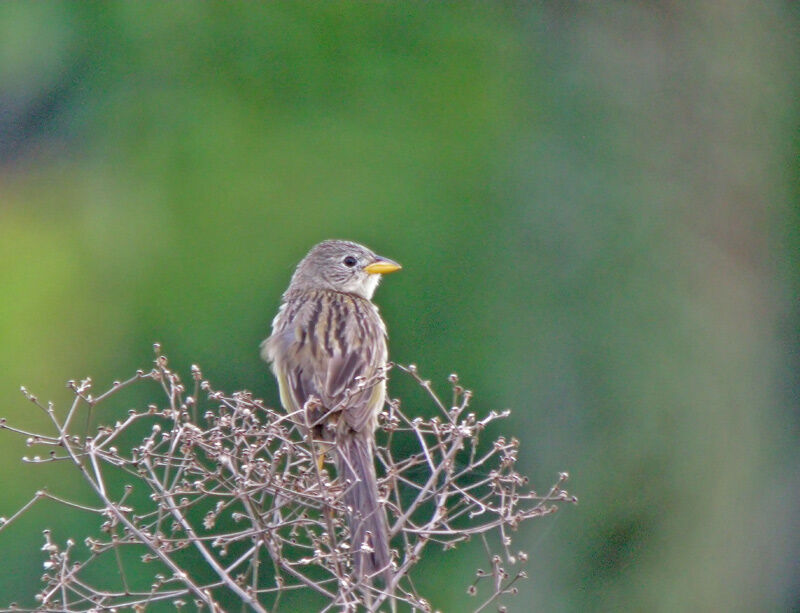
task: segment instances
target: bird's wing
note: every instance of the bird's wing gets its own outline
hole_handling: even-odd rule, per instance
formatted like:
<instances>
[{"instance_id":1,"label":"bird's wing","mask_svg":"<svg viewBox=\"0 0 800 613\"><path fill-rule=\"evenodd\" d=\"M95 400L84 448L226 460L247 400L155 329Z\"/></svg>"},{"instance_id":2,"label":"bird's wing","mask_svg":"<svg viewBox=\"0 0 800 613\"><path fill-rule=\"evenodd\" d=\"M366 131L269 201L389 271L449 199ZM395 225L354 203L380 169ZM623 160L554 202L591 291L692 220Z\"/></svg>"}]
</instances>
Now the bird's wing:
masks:
<instances>
[{"instance_id":1,"label":"bird's wing","mask_svg":"<svg viewBox=\"0 0 800 613\"><path fill-rule=\"evenodd\" d=\"M309 414L310 421L316 421L333 409L340 408L347 423L354 430L361 431L384 402L384 382L374 382L360 391L353 393L357 376L368 380L374 377L386 361L385 333L379 316L371 305L358 303L356 299L338 294L326 294L288 321L269 338L265 352L269 354L281 388L281 397L286 409L292 411L300 410L312 394L320 400L322 408Z\"/></svg>"},{"instance_id":2,"label":"bird's wing","mask_svg":"<svg viewBox=\"0 0 800 613\"><path fill-rule=\"evenodd\" d=\"M343 415L349 426L354 430L359 431L363 430L383 403L385 391L385 383L378 376L386 361L385 342L380 330L376 328L377 335L369 335L365 338L357 334L359 328L355 325L347 325L344 332L345 343L340 343L328 361L324 385L325 393L332 407L344 402ZM355 392L358 376L365 380L365 387L359 391Z\"/></svg>"}]
</instances>

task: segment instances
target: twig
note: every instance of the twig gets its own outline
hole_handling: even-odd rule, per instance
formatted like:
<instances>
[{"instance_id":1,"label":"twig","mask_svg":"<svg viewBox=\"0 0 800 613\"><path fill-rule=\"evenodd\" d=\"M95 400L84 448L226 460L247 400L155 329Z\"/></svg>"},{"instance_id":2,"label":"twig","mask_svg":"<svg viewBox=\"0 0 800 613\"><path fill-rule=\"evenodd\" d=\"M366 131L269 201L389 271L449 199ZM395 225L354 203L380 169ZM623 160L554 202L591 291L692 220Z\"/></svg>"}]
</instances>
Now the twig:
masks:
<instances>
[{"instance_id":1,"label":"twig","mask_svg":"<svg viewBox=\"0 0 800 613\"><path fill-rule=\"evenodd\" d=\"M510 411L492 412L479 417L468 411L471 395L451 374L452 403L449 409L414 366L398 366L428 393L435 417L409 416L394 399L379 419L377 454L386 473L378 482L396 546L391 584L380 589L354 576L343 497L348 484L332 479L316 465L317 445L305 410L289 414L267 408L247 391L228 394L212 389L197 366L191 366L192 396L185 396L185 387L156 344L155 364L93 397L91 378L68 384L75 395L63 418L23 388L25 396L48 415L57 432L55 436L26 431L0 420L0 429L25 438L28 445L54 448L48 457L28 460L40 464L69 459L96 495L97 505L80 504L66 497L41 490L8 519L0 518L1 531L43 499L99 517L102 537L85 539L89 552L82 556L71 540L62 548L45 532L46 569L36 611L90 611L99 607L144 609L149 603L172 602L176 608L188 605L185 598L218 612L217 600L227 594L256 612L278 611L284 593L296 590L317 594L323 611L375 611L404 602L413 611L431 611L433 606L417 591L412 574L429 543L450 549L476 535L483 539L491 572L479 572L468 593L483 592L478 612L515 592L527 554L511 552L511 534L523 521L551 514L561 504L577 501L564 490L565 472L543 496L524 489L528 481L515 470L519 442L501 437L485 445L479 438L489 424L508 417ZM109 402L141 382L156 381L161 399L131 411L112 426L100 426L93 438L71 432L78 413ZM105 563L119 572L122 590L93 585L85 579L87 566ZM127 574L121 552L134 547L144 551L141 569ZM151 431L130 449L116 449L133 429L148 423ZM360 393L386 376L384 371L373 379L357 380L345 396ZM502 557L488 546L488 534L499 540ZM147 579L147 563L159 563ZM346 401L326 413L345 410ZM122 496L114 495L122 483L126 484Z\"/></svg>"}]
</instances>

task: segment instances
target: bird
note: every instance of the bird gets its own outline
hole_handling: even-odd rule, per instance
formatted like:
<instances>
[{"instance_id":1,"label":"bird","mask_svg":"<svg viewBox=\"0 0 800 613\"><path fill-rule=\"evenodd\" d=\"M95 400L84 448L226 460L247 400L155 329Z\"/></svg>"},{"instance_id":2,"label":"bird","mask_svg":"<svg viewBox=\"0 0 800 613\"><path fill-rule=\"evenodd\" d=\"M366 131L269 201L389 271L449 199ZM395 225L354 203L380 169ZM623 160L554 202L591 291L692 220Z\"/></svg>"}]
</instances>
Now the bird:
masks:
<instances>
[{"instance_id":1,"label":"bird","mask_svg":"<svg viewBox=\"0 0 800 613\"><path fill-rule=\"evenodd\" d=\"M375 430L386 396L385 370L388 358L386 326L372 298L382 276L402 269L397 262L378 255L364 245L344 240L326 240L314 246L297 266L272 324L272 334L261 344L261 355L269 363L278 382L281 402L285 410L301 416L309 434L324 445L317 461L321 469L325 451L332 448L338 475L345 487L343 498L346 508L355 578L360 581L380 577L388 588L392 575L389 530L385 511L380 503L374 462Z\"/></svg>"}]
</instances>

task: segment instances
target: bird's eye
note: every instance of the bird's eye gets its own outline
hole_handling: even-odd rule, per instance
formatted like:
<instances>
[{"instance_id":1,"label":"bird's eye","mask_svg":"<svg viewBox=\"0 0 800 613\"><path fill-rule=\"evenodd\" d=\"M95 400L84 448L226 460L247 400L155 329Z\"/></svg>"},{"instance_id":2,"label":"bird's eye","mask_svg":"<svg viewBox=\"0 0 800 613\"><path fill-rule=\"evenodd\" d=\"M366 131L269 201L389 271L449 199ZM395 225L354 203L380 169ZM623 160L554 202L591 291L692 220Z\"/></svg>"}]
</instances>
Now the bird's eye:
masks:
<instances>
[{"instance_id":1,"label":"bird's eye","mask_svg":"<svg viewBox=\"0 0 800 613\"><path fill-rule=\"evenodd\" d=\"M356 265L358 260L354 257L352 256L348 256L344 258L343 263L348 267L352 267Z\"/></svg>"}]
</instances>

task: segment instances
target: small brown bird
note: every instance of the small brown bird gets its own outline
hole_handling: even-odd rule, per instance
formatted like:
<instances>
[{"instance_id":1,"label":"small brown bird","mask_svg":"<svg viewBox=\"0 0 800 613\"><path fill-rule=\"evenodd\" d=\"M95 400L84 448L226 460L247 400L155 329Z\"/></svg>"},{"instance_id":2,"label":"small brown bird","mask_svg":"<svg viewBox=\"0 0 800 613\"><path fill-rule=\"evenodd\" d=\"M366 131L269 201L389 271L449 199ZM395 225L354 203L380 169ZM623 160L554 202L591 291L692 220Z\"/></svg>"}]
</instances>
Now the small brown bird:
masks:
<instances>
[{"instance_id":1,"label":"small brown bird","mask_svg":"<svg viewBox=\"0 0 800 613\"><path fill-rule=\"evenodd\" d=\"M373 460L375 430L378 416L384 404L386 386L382 372L387 362L386 327L371 299L382 275L399 270L401 266L394 261L381 257L362 245L342 240L329 240L316 245L297 266L272 327L272 335L262 343L261 356L270 363L279 384L282 405L289 412L301 412L310 398L315 398L306 415L314 439L329 442L334 446L338 474L345 484L344 500L349 510L348 518L356 577L360 579L380 574L388 586L391 576L389 537L385 512L379 503L376 476ZM357 377L369 383L358 391Z\"/></svg>"}]
</instances>

